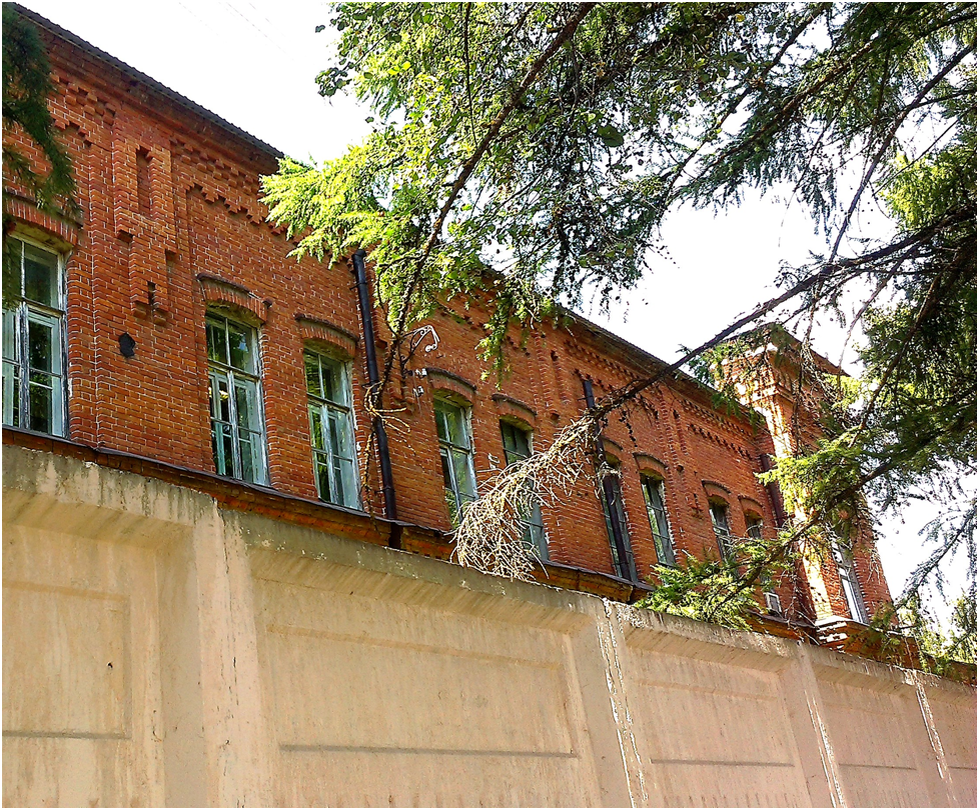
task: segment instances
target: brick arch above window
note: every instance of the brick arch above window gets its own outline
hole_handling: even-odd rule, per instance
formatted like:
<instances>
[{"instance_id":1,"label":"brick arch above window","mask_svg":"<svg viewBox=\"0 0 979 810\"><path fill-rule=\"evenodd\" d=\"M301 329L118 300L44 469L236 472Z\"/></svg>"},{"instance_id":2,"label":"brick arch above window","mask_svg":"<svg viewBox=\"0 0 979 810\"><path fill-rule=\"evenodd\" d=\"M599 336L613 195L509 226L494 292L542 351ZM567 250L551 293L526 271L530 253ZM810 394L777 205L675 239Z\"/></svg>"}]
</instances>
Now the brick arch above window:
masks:
<instances>
[{"instance_id":1,"label":"brick arch above window","mask_svg":"<svg viewBox=\"0 0 979 810\"><path fill-rule=\"evenodd\" d=\"M197 276L207 307L220 307L232 312L252 326L261 326L265 324L272 302L268 299L262 299L244 286L210 274L200 273Z\"/></svg>"},{"instance_id":2,"label":"brick arch above window","mask_svg":"<svg viewBox=\"0 0 979 810\"><path fill-rule=\"evenodd\" d=\"M537 422L537 412L532 408L519 400L502 393L494 393L491 397L496 407L497 412L501 420L510 422L526 430L533 430Z\"/></svg>"},{"instance_id":3,"label":"brick arch above window","mask_svg":"<svg viewBox=\"0 0 979 810\"><path fill-rule=\"evenodd\" d=\"M649 454L637 452L633 454L637 464L640 473L664 480L666 478L668 467L663 461Z\"/></svg>"},{"instance_id":4,"label":"brick arch above window","mask_svg":"<svg viewBox=\"0 0 979 810\"><path fill-rule=\"evenodd\" d=\"M616 464L620 465L626 454L624 448L615 441L602 434L602 442L606 455L614 459Z\"/></svg>"},{"instance_id":5,"label":"brick arch above window","mask_svg":"<svg viewBox=\"0 0 979 810\"><path fill-rule=\"evenodd\" d=\"M764 508L759 502L754 499L747 496L739 495L738 499L741 505L743 512L747 515L761 518L764 514Z\"/></svg>"},{"instance_id":6,"label":"brick arch above window","mask_svg":"<svg viewBox=\"0 0 979 810\"><path fill-rule=\"evenodd\" d=\"M25 236L59 253L66 254L78 246L80 235L80 228L76 223L59 219L38 210L32 201L10 192L5 192L6 196L7 211L12 223L11 232Z\"/></svg>"},{"instance_id":7,"label":"brick arch above window","mask_svg":"<svg viewBox=\"0 0 979 810\"><path fill-rule=\"evenodd\" d=\"M343 360L349 361L355 357L359 340L358 336L347 330L328 321L296 313L295 318L299 331L304 343L309 345L314 350L323 352Z\"/></svg>"},{"instance_id":8,"label":"brick arch above window","mask_svg":"<svg viewBox=\"0 0 979 810\"><path fill-rule=\"evenodd\" d=\"M731 490L724 485L718 482L709 480L702 480L704 490L707 495L709 501L714 502L722 502L728 505L732 499Z\"/></svg>"},{"instance_id":9,"label":"brick arch above window","mask_svg":"<svg viewBox=\"0 0 979 810\"><path fill-rule=\"evenodd\" d=\"M429 367L425 369L427 377L432 388L438 397L453 403L470 407L475 403L476 386L461 376L449 371L433 367Z\"/></svg>"}]
</instances>

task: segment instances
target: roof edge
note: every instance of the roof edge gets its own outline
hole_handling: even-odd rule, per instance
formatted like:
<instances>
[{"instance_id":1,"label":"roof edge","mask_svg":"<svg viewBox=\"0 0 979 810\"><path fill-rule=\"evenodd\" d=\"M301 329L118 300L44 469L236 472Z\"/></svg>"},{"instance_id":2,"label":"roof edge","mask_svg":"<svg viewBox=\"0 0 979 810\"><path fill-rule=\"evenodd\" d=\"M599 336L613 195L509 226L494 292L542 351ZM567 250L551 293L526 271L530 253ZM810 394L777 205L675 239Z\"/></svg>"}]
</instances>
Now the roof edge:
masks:
<instances>
[{"instance_id":1,"label":"roof edge","mask_svg":"<svg viewBox=\"0 0 979 810\"><path fill-rule=\"evenodd\" d=\"M561 317L566 317L581 328L592 332L597 336L616 344L632 355L637 365L651 365L654 373L665 372L675 364L665 361L626 339L591 321L563 305L559 305ZM697 379L679 367L670 372L665 373L663 379L672 379L679 383L688 385L699 394L711 397L722 394L719 390ZM739 414L724 414L730 416L734 415L752 424L752 412L760 416L760 412L742 402L738 402ZM714 402L710 400L709 405L716 410Z\"/></svg>"},{"instance_id":2,"label":"roof edge","mask_svg":"<svg viewBox=\"0 0 979 810\"><path fill-rule=\"evenodd\" d=\"M10 3L16 12L39 27L59 38L83 50L117 70L167 98L179 106L221 128L255 148L277 159L287 156L281 151L207 109L119 59L98 48L80 37L37 13L17 3Z\"/></svg>"}]
</instances>

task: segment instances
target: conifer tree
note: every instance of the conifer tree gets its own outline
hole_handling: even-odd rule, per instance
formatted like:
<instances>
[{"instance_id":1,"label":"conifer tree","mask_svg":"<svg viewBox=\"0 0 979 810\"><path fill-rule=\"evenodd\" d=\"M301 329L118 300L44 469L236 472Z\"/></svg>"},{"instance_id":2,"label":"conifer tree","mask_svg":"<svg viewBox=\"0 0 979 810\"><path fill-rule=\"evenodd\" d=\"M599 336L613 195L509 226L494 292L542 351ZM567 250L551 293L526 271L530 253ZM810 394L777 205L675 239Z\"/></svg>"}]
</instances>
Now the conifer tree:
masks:
<instances>
[{"instance_id":1,"label":"conifer tree","mask_svg":"<svg viewBox=\"0 0 979 810\"><path fill-rule=\"evenodd\" d=\"M775 473L785 488L807 493L814 520L791 531L826 531L868 491L882 504L898 507L910 497L940 498L963 517L935 538L948 551L974 547L975 497L955 485L961 475L975 471L976 415L976 7L969 3L444 3L337 3L329 23L340 32L335 59L317 78L324 97L349 88L373 108L374 133L339 159L318 167L287 160L263 183L272 218L300 236L299 253L341 255L356 245L372 245L379 295L394 334L388 359L389 372L411 327L446 297L493 293L495 304L482 349L504 369L504 333L515 318L526 326L555 313L555 302L573 306L590 290L605 300L634 285L648 270L647 258L660 248L656 232L666 213L681 204L736 206L748 188L779 194L808 209L826 237L826 250L803 267L785 267L777 280L783 291L687 354L705 376L717 370L718 346L749 346L761 323L775 319L808 333L805 319L859 302L850 329L863 331L861 383L826 420L826 442L804 459L786 460ZM599 422L618 406L679 367L677 363L610 396L588 415ZM876 233L851 233L861 210L872 204L885 210L891 226ZM755 558L784 564L788 541ZM912 583L919 587L939 565L931 556ZM765 571L760 561L742 587L750 588Z\"/></svg>"},{"instance_id":2,"label":"conifer tree","mask_svg":"<svg viewBox=\"0 0 979 810\"><path fill-rule=\"evenodd\" d=\"M48 60L36 30L9 2L3 4L2 71L2 115L4 136L3 153L3 177L17 181L33 199L41 210L54 213L75 212L77 207L73 200L75 186L70 157L60 142L47 102L53 90ZM39 168L10 140L10 136L26 135L40 151L48 166ZM4 233L9 223L4 204Z\"/></svg>"}]
</instances>

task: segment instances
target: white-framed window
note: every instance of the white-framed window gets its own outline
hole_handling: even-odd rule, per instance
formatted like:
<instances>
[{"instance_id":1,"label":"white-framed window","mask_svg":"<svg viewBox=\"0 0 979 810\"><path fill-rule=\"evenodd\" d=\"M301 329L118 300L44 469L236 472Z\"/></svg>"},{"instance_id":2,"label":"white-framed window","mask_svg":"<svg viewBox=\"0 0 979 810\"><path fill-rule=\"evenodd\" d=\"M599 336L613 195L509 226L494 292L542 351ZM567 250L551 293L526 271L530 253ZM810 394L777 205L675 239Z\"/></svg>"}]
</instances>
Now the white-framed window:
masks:
<instances>
[{"instance_id":1,"label":"white-framed window","mask_svg":"<svg viewBox=\"0 0 979 810\"><path fill-rule=\"evenodd\" d=\"M833 541L832 546L832 554L837 566L842 588L852 620L868 625L870 618L866 606L854 564L852 550Z\"/></svg>"},{"instance_id":2,"label":"white-framed window","mask_svg":"<svg viewBox=\"0 0 979 810\"><path fill-rule=\"evenodd\" d=\"M206 318L206 333L209 368L209 390L213 451L216 470L221 475L263 485L268 483L260 369L257 334L253 328L230 319L220 312L209 311Z\"/></svg>"},{"instance_id":3,"label":"white-framed window","mask_svg":"<svg viewBox=\"0 0 979 810\"><path fill-rule=\"evenodd\" d=\"M611 503L606 495L605 485L602 486L601 497L614 571L620 577L634 582L638 580L628 527L628 523L625 509L618 464L614 463L609 458L608 462L613 472L606 477L611 493ZM616 544L613 526L613 521L618 525L624 547L625 559L620 554Z\"/></svg>"},{"instance_id":4,"label":"white-framed window","mask_svg":"<svg viewBox=\"0 0 979 810\"><path fill-rule=\"evenodd\" d=\"M773 591L765 591L764 595L766 610L769 614L774 616L783 617L783 612L779 595Z\"/></svg>"},{"instance_id":5,"label":"white-framed window","mask_svg":"<svg viewBox=\"0 0 979 810\"><path fill-rule=\"evenodd\" d=\"M3 344L2 352L3 424L57 436L66 436L65 312L64 265L62 255L17 236L6 238L3 249L2 294Z\"/></svg>"},{"instance_id":6,"label":"white-framed window","mask_svg":"<svg viewBox=\"0 0 979 810\"><path fill-rule=\"evenodd\" d=\"M665 506L665 485L662 479L653 476L643 475L641 481L650 524L656 549L658 562L662 565L676 566L676 557Z\"/></svg>"},{"instance_id":7,"label":"white-framed window","mask_svg":"<svg viewBox=\"0 0 979 810\"><path fill-rule=\"evenodd\" d=\"M351 385L348 365L333 358L306 349L304 356L314 469L317 489L320 499L327 502L356 509L360 509L360 490L356 459Z\"/></svg>"},{"instance_id":8,"label":"white-framed window","mask_svg":"<svg viewBox=\"0 0 979 810\"><path fill-rule=\"evenodd\" d=\"M465 407L441 398L435 398L434 406L445 492L445 496L453 525L457 525L461 519L465 505L476 499L476 485L473 464L473 456L469 409Z\"/></svg>"},{"instance_id":9,"label":"white-framed window","mask_svg":"<svg viewBox=\"0 0 979 810\"><path fill-rule=\"evenodd\" d=\"M532 454L532 433L509 422L500 421L506 464L509 465L527 458ZM548 559L546 534L544 529L540 502L535 494L532 499L532 506L529 513L525 518L525 528L524 541L536 554L542 560Z\"/></svg>"},{"instance_id":10,"label":"white-framed window","mask_svg":"<svg viewBox=\"0 0 979 810\"><path fill-rule=\"evenodd\" d=\"M726 503L719 501L710 501L709 508L713 529L722 561L728 561L733 553L733 539L730 532L728 514L728 507Z\"/></svg>"}]
</instances>

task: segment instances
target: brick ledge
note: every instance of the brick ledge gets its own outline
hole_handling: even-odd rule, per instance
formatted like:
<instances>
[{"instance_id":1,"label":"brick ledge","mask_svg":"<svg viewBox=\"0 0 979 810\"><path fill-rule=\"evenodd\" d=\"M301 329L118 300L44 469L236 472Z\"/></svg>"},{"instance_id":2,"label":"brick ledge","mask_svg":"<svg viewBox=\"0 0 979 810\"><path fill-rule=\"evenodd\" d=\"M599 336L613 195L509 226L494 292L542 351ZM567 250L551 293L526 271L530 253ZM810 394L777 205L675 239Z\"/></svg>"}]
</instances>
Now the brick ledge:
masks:
<instances>
[{"instance_id":1,"label":"brick ledge","mask_svg":"<svg viewBox=\"0 0 979 810\"><path fill-rule=\"evenodd\" d=\"M103 448L3 425L2 434L3 445L16 446L73 458L109 468L133 473L197 491L212 497L224 508L260 514L283 521L326 531L370 543L388 546L449 562L455 547L445 533L437 529L385 518L281 492L268 487L248 483L116 450ZM629 603L639 600L651 590L648 586L629 582L618 577L565 564L548 561L535 567L534 578L539 583Z\"/></svg>"}]
</instances>

